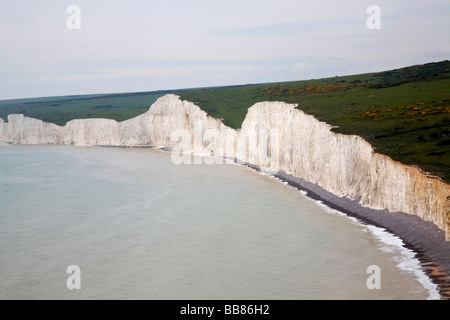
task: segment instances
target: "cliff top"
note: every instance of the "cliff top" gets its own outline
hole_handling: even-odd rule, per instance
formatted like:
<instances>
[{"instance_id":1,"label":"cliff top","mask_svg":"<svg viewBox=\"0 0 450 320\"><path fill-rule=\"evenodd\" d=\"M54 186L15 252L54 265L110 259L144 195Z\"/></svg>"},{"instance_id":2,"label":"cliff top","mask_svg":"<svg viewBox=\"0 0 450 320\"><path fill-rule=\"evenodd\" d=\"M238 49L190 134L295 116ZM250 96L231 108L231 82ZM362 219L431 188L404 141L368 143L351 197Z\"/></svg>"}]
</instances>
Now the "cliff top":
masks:
<instances>
[{"instance_id":1,"label":"cliff top","mask_svg":"<svg viewBox=\"0 0 450 320\"><path fill-rule=\"evenodd\" d=\"M195 102L212 116L224 118L224 123L232 127L239 127L249 106L260 101L282 101L297 104L298 108L335 127L334 131L346 134L356 134L368 141L377 151L403 163L416 166L433 175L441 177L445 182L450 182L450 61L432 63L376 73L302 81L191 91L183 92L179 95L184 99Z\"/></svg>"},{"instance_id":2,"label":"cliff top","mask_svg":"<svg viewBox=\"0 0 450 320\"><path fill-rule=\"evenodd\" d=\"M257 102L266 101L282 101L297 104L299 108L315 117L336 127L335 131L348 134L355 134L361 136L372 144L377 152L386 154L398 161L419 167L423 170L450 182L450 61L438 62L375 73L301 81L195 89L131 93L56 97L0 101L0 117L6 120L8 114L17 113L61 125L73 119L82 118L108 118L120 121L126 120L146 112L151 104L165 94L174 93L198 105L210 115L217 118L223 118L223 122L230 127L239 128L250 106Z\"/></svg>"}]
</instances>

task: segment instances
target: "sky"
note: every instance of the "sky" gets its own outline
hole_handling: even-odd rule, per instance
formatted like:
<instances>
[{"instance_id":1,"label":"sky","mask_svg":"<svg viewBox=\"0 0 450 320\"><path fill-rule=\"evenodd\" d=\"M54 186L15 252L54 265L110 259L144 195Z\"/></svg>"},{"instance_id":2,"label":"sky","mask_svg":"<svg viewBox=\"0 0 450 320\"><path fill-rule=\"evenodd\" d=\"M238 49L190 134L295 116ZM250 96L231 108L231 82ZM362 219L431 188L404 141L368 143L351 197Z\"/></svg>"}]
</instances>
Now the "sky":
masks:
<instances>
[{"instance_id":1,"label":"sky","mask_svg":"<svg viewBox=\"0 0 450 320\"><path fill-rule=\"evenodd\" d=\"M135 92L286 81L302 80L381 71L450 59L450 1L446 0L345 0L341 1L325 0L306 1L298 0L41 0L0 0L0 100L8 99L101 93ZM366 10L373 5L380 9L379 17L375 12ZM380 28L369 28L375 21L380 21ZM73 5L77 6L79 13L67 9Z\"/></svg>"}]
</instances>

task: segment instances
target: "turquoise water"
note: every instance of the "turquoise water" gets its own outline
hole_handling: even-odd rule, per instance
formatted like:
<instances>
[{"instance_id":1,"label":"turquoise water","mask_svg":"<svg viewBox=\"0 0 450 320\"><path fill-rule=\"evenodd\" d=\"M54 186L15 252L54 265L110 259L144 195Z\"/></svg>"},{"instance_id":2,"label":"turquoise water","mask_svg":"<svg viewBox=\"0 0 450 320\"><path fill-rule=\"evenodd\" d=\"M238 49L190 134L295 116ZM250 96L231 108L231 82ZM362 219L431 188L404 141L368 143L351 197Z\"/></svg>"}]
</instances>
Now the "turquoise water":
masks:
<instances>
[{"instance_id":1,"label":"turquoise water","mask_svg":"<svg viewBox=\"0 0 450 320\"><path fill-rule=\"evenodd\" d=\"M418 299L437 298L435 288L423 274L409 251L402 248L398 240L379 229L365 226L306 197L298 191L271 177L237 165L174 165L169 154L151 149L88 148L59 146L9 146L0 146L0 299ZM66 271L71 264L80 268L80 289L68 289L66 282L70 275ZM367 267L377 265L381 271L380 280L381 288L369 290Z\"/></svg>"}]
</instances>

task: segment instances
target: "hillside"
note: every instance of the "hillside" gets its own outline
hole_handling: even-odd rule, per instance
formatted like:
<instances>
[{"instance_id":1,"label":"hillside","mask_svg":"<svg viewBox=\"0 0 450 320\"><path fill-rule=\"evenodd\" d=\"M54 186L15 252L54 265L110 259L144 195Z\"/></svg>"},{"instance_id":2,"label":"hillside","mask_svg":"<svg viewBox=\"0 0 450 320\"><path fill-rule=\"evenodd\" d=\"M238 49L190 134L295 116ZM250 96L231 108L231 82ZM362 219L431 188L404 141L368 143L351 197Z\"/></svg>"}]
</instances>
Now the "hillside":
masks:
<instances>
[{"instance_id":1,"label":"hillside","mask_svg":"<svg viewBox=\"0 0 450 320\"><path fill-rule=\"evenodd\" d=\"M70 96L0 101L0 117L6 120L9 113L21 113L27 116L62 125L70 120L80 118L107 118L121 121L144 113L156 99L168 93L179 94L181 98L195 103L213 117L222 118L225 124L233 128L239 128L250 106L259 101L282 101L298 104L298 108L336 127L333 131L362 136L374 146L376 150L406 164L415 165L430 173L450 182L450 61L443 61L382 72L311 80L238 86L132 93Z\"/></svg>"},{"instance_id":2,"label":"hillside","mask_svg":"<svg viewBox=\"0 0 450 320\"><path fill-rule=\"evenodd\" d=\"M219 88L179 93L182 98L194 102L214 117L224 118L224 123L238 129L244 118L248 107L259 101L282 101L298 104L298 108L336 127L335 132L362 136L374 146L376 150L406 164L415 165L428 172L450 182L450 61L433 63L377 73L303 81L246 86L230 88Z\"/></svg>"},{"instance_id":3,"label":"hillside","mask_svg":"<svg viewBox=\"0 0 450 320\"><path fill-rule=\"evenodd\" d=\"M38 98L9 100L0 101L0 118L7 120L7 114L18 113L30 117L61 125L65 125L69 121L74 119L95 118L103 118L114 119L120 121L131 118L146 112L151 104L168 91L157 91L155 92L129 93L110 94L88 95L69 96Z\"/></svg>"}]
</instances>

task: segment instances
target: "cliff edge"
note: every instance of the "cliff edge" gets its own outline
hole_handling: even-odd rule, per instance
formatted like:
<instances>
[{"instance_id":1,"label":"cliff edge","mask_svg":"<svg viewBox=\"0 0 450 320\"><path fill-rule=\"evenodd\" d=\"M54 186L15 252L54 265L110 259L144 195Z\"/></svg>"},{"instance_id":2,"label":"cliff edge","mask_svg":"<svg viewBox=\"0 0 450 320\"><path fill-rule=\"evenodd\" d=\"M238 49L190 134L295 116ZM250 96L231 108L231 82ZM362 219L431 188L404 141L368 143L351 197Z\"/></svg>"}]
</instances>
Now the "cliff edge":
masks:
<instances>
[{"instance_id":1,"label":"cliff edge","mask_svg":"<svg viewBox=\"0 0 450 320\"><path fill-rule=\"evenodd\" d=\"M446 240L450 240L450 185L435 177L428 176L417 168L400 163L383 154L376 153L370 144L359 136L339 134L331 131L332 127L297 109L295 105L278 102L260 102L249 108L248 113L242 125L242 132L254 132L264 130L275 132L279 140L279 156L275 157L279 162L278 166L280 170L292 175L317 184L333 194L353 200L358 200L362 206L380 210L386 209L392 212L403 212L416 215L427 221L431 221L446 233ZM255 163L263 167L263 163Z\"/></svg>"},{"instance_id":2,"label":"cliff edge","mask_svg":"<svg viewBox=\"0 0 450 320\"><path fill-rule=\"evenodd\" d=\"M108 119L80 119L69 121L64 127L19 115L8 115L8 123L0 119L0 139L15 144L60 144L73 145L144 146L167 147L195 153L238 159L272 172L283 172L316 184L335 195L358 201L363 207L412 214L432 223L445 232L446 241L450 241L450 186L438 178L428 176L416 168L394 161L388 156L376 153L370 144L359 136L338 134L331 131L331 126L296 108L296 105L279 102L261 102L250 107L240 130L234 130L224 125L221 120L210 117L195 104L181 100L177 95L167 95L158 99L147 112L137 117L121 122Z\"/></svg>"}]
</instances>

